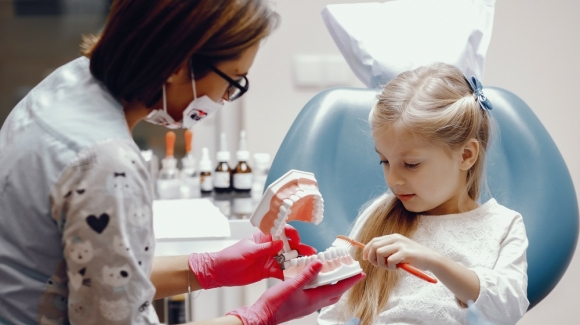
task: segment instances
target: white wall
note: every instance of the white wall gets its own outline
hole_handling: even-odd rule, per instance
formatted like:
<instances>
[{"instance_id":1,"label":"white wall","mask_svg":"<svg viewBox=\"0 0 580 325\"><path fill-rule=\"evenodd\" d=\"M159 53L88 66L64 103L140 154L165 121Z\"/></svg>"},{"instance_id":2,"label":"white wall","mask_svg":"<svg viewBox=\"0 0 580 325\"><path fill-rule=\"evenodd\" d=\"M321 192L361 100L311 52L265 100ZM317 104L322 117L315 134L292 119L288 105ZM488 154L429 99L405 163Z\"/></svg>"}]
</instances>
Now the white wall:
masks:
<instances>
[{"instance_id":1,"label":"white wall","mask_svg":"<svg viewBox=\"0 0 580 325\"><path fill-rule=\"evenodd\" d=\"M496 5L493 35L487 57L484 84L509 89L529 104L546 127L559 147L571 173L578 194L580 191L580 156L577 143L580 139L580 101L576 100L580 92L580 19L576 16L580 11L580 0L563 0L555 2L520 0L499 0ZM297 54L340 54L321 20L320 12L326 4L369 1L291 0L276 0L276 7L282 18L282 25L264 44L249 75L252 90L243 97L243 125L248 133L249 148L251 152L268 152L274 156L292 122L306 102L321 89L298 89L292 82L292 59ZM580 250L577 250L571 265L561 281L551 294L525 316L519 325L548 324L577 324L577 294L580 287L580 262ZM351 86L363 86L353 77Z\"/></svg>"}]
</instances>

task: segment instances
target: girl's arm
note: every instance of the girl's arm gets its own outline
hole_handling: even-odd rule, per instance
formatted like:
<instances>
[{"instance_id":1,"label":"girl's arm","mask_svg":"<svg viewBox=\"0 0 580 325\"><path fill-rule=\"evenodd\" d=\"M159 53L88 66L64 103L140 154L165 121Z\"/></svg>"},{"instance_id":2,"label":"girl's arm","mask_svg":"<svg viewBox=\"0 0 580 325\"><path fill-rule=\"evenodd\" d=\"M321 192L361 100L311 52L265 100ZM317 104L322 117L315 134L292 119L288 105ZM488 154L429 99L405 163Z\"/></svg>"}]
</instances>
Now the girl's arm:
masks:
<instances>
[{"instance_id":1,"label":"girl's arm","mask_svg":"<svg viewBox=\"0 0 580 325\"><path fill-rule=\"evenodd\" d=\"M479 295L479 279L475 272L463 266L447 257L400 234L391 234L372 239L365 247L363 251L363 259L368 260L373 265L393 270L397 269L396 265L400 263L408 263L421 269L430 271L446 286L453 292L460 301L466 305L469 300L476 301Z\"/></svg>"},{"instance_id":2,"label":"girl's arm","mask_svg":"<svg viewBox=\"0 0 580 325\"><path fill-rule=\"evenodd\" d=\"M438 253L434 253L429 270L434 274L436 278L444 284L466 307L469 300L475 301L479 298L480 284L479 279L477 275L474 271L467 268L452 260L446 256Z\"/></svg>"}]
</instances>

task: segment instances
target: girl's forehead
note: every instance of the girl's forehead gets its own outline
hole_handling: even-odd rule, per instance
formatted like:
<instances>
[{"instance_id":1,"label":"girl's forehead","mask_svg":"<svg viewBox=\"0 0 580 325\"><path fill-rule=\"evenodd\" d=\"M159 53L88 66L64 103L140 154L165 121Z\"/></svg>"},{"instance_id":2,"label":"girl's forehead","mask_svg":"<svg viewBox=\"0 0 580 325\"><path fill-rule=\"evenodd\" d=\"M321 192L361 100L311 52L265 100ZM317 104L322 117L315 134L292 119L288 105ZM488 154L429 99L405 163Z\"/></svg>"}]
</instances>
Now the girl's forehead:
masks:
<instances>
[{"instance_id":1,"label":"girl's forehead","mask_svg":"<svg viewBox=\"0 0 580 325\"><path fill-rule=\"evenodd\" d=\"M403 131L403 130L386 129L378 132L373 132L373 138L374 136L376 150L381 154L400 155L410 155L419 154L425 150L434 146L433 142L415 133Z\"/></svg>"}]
</instances>

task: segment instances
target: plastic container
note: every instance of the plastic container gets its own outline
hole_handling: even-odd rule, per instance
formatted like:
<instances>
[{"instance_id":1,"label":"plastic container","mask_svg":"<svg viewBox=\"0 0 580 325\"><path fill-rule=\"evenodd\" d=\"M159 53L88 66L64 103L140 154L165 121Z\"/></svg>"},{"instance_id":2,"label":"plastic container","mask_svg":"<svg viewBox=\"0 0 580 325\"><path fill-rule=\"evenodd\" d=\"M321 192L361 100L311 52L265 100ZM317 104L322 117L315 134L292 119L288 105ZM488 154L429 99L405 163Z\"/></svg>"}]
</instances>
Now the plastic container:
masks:
<instances>
[{"instance_id":1,"label":"plastic container","mask_svg":"<svg viewBox=\"0 0 580 325\"><path fill-rule=\"evenodd\" d=\"M267 177L270 167L270 154L266 153L254 153L253 158L254 165L253 172L252 197L260 198L264 190Z\"/></svg>"},{"instance_id":2,"label":"plastic container","mask_svg":"<svg viewBox=\"0 0 580 325\"><path fill-rule=\"evenodd\" d=\"M181 184L181 198L187 199L188 198L196 198L200 197L200 178L197 172L196 165L196 160L193 154L192 148L193 136L193 132L187 129L184 133L185 140L186 152L185 156L181 159L182 167L180 174Z\"/></svg>"},{"instance_id":3,"label":"plastic container","mask_svg":"<svg viewBox=\"0 0 580 325\"><path fill-rule=\"evenodd\" d=\"M180 186L181 188L181 182L179 178L179 170L177 167L177 161L174 157L175 134L172 130L166 133L166 156L161 160L162 167L158 174L157 183L157 195L159 199L179 199L181 196Z\"/></svg>"}]
</instances>

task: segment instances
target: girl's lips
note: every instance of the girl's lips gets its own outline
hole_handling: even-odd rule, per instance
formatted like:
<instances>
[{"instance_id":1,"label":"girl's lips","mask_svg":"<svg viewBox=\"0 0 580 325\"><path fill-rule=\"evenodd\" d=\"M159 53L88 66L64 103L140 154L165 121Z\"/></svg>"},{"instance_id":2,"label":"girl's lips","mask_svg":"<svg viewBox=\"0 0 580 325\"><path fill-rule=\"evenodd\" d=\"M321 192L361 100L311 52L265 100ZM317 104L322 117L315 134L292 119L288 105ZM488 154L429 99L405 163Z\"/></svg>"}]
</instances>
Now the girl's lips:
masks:
<instances>
[{"instance_id":1,"label":"girl's lips","mask_svg":"<svg viewBox=\"0 0 580 325\"><path fill-rule=\"evenodd\" d=\"M396 196L400 199L400 200L404 202L405 201L407 201L411 199L416 195L413 194L400 194Z\"/></svg>"}]
</instances>

